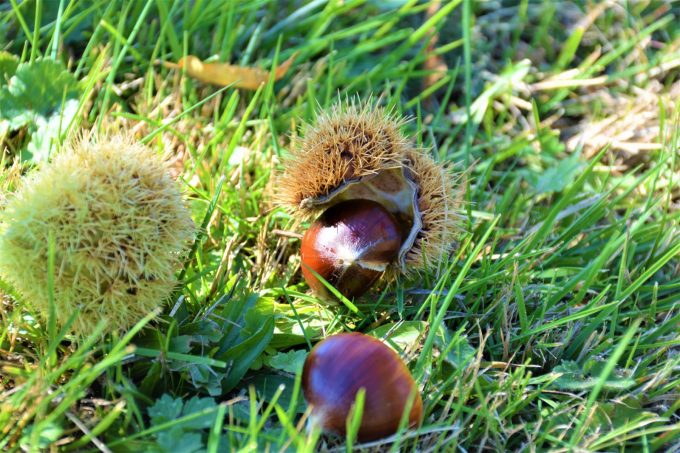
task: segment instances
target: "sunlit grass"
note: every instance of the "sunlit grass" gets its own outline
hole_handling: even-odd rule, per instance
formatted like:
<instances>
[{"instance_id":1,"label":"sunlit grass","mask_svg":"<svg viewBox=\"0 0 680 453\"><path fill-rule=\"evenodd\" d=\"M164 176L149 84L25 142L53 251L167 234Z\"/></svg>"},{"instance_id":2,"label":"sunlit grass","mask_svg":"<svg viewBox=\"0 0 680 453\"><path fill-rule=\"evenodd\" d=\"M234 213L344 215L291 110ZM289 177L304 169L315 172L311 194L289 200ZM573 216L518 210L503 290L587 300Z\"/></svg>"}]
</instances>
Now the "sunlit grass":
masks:
<instances>
[{"instance_id":1,"label":"sunlit grass","mask_svg":"<svg viewBox=\"0 0 680 453\"><path fill-rule=\"evenodd\" d=\"M679 443L680 298L678 152L680 39L676 10L647 2L627 2L606 9L568 2L523 2L505 7L467 1L437 2L274 2L66 0L0 4L0 46L26 63L46 57L61 60L78 79L78 113L61 130L50 152L58 153L74 133L125 131L169 158L191 204L193 218L200 231L178 275L182 283L155 324L143 319L127 336L90 337L78 343L43 319L4 281L0 285L0 448L9 450L46 448L120 450L205 448L210 451L344 449L343 439L307 430L298 369L308 349L323 336L341 331L388 332L421 386L426 417L422 427L370 445L390 450L666 450ZM314 121L316 112L348 97L374 98L412 120L402 129L437 159L468 170L464 231L446 266L430 273L376 288L369 296L353 301L356 312L343 305L329 307L309 294L299 272L299 235L305 228L271 202L281 158L298 142L301 124ZM269 69L297 53L288 75L252 91L205 85L161 64L187 55ZM0 141L3 146L0 203L17 188L19 171L11 164L31 140L31 127L6 131L0 119ZM439 54L447 66L437 87L424 85L424 61ZM152 417L154 407L171 415L173 405L181 407L175 418Z\"/></svg>"}]
</instances>

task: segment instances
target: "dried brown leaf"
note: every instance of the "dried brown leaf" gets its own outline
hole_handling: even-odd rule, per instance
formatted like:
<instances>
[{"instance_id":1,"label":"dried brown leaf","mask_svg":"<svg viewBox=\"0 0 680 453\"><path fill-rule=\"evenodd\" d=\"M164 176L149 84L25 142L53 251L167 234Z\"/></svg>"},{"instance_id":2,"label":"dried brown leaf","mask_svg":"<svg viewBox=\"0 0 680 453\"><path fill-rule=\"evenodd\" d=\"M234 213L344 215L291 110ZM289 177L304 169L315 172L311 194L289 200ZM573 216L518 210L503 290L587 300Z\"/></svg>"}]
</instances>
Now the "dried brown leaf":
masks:
<instances>
[{"instance_id":1,"label":"dried brown leaf","mask_svg":"<svg viewBox=\"0 0 680 453\"><path fill-rule=\"evenodd\" d=\"M270 76L270 71L259 68L238 66L224 63L208 63L202 62L197 56L189 55L180 59L177 63L167 62L163 63L166 67L173 68L184 69L189 76L203 82L221 86L232 85L236 87L251 90L255 90L268 81ZM290 68L297 54L293 54L290 58L277 67L274 71L274 80L278 80L282 78Z\"/></svg>"}]
</instances>

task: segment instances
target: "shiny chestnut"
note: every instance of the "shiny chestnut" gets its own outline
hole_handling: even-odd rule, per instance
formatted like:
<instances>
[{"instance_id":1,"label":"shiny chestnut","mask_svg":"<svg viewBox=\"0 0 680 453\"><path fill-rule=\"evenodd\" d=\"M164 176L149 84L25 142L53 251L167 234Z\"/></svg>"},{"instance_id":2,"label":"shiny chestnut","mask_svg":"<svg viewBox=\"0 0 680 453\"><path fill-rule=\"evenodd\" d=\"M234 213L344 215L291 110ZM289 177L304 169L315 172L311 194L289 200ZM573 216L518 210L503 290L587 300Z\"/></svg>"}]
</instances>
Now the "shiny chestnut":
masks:
<instances>
[{"instance_id":1,"label":"shiny chestnut","mask_svg":"<svg viewBox=\"0 0 680 453\"><path fill-rule=\"evenodd\" d=\"M407 367L394 351L377 339L361 333L345 333L329 337L316 345L307 358L303 367L302 386L306 401L311 405L311 419L325 430L344 436L346 432L346 421L360 388L365 388L365 396L363 414L358 433L359 441L367 441L382 438L393 434L397 431L403 414L408 403L412 399L408 420L410 428L421 424L423 408L422 400L416 384Z\"/></svg>"},{"instance_id":2,"label":"shiny chestnut","mask_svg":"<svg viewBox=\"0 0 680 453\"><path fill-rule=\"evenodd\" d=\"M397 222L390 212L377 202L363 199L356 199L341 202L329 208L313 223L302 238L301 250L302 272L306 281L314 292L326 298L331 298L325 286L311 271L316 272L337 289L340 293L349 298L360 296L382 275L389 263L397 257L401 243L401 233Z\"/></svg>"}]
</instances>

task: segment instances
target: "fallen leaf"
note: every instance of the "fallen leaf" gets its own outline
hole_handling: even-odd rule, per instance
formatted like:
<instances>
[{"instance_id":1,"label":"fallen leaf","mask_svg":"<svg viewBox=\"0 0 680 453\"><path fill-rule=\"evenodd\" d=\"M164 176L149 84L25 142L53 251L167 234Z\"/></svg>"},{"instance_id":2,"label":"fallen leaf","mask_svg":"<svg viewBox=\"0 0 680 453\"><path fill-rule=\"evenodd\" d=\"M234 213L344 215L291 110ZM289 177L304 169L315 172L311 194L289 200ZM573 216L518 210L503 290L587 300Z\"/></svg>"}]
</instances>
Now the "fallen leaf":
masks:
<instances>
[{"instance_id":1,"label":"fallen leaf","mask_svg":"<svg viewBox=\"0 0 680 453\"><path fill-rule=\"evenodd\" d=\"M233 85L238 88L256 90L262 84L268 82L271 72L260 68L237 66L224 63L204 63L198 57L191 55L182 58L176 63L168 62L164 62L164 67L180 69L184 68L189 76L203 82L221 86ZM274 72L274 80L279 80L285 75L291 66L297 53L294 53L291 57L276 68Z\"/></svg>"}]
</instances>

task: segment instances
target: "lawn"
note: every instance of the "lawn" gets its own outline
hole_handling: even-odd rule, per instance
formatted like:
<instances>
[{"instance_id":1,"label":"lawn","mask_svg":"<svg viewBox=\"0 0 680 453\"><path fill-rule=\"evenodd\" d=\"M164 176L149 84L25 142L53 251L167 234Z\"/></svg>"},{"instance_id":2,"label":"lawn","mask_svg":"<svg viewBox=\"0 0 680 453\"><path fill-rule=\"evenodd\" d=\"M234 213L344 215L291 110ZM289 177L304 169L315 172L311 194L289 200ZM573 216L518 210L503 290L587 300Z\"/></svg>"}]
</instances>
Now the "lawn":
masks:
<instances>
[{"instance_id":1,"label":"lawn","mask_svg":"<svg viewBox=\"0 0 680 453\"><path fill-rule=\"evenodd\" d=\"M680 127L680 9L672 2L644 0L634 2L347 0L278 1L196 0L11 0L0 5L0 211L13 203L25 183L91 137L124 136L164 158L196 227L172 271L178 282L170 297L146 301L152 307L120 313L124 304L135 304L136 290L80 323L79 285L66 305L59 299L61 251L53 233L35 246L47 251L35 265L16 269L16 275L39 272L27 285L50 301L44 310L32 291L18 289L12 272L0 278L0 450L9 451L413 451L674 451L680 449ZM459 229L445 259L423 271L385 277L365 295L331 304L311 292L301 273L300 238L311 222L276 202L286 163L323 112L354 104L405 119L398 130L447 170L462 198L455 206ZM301 368L311 348L323 338L343 332L364 332L390 345L405 361L423 397L423 424L368 443L313 427L301 387ZM50 189L44 189L32 213L49 213ZM0 216L0 236L10 230L13 214ZM183 209L169 200L163 212L170 216Z\"/></svg>"}]
</instances>

